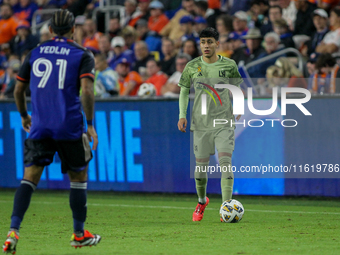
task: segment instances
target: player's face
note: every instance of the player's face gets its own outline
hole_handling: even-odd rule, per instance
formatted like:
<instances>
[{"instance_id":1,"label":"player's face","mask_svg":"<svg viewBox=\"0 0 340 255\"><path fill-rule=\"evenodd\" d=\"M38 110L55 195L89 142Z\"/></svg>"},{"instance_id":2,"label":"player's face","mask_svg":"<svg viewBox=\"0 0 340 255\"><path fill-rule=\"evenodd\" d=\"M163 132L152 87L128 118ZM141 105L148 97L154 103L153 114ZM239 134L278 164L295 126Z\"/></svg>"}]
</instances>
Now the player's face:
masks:
<instances>
[{"instance_id":1,"label":"player's face","mask_svg":"<svg viewBox=\"0 0 340 255\"><path fill-rule=\"evenodd\" d=\"M208 37L210 38L200 38L200 45L201 51L204 57L209 58L210 58L216 54L216 50L219 45L219 42L214 39L213 37Z\"/></svg>"}]
</instances>

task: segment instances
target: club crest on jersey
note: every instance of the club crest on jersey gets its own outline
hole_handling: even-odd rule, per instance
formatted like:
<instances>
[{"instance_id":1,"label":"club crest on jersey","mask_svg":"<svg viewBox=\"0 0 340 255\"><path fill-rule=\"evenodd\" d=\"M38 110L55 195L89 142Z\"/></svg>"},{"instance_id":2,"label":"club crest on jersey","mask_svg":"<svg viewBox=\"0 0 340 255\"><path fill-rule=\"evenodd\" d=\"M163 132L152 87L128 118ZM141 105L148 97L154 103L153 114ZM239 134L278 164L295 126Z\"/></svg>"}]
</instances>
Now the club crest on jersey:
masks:
<instances>
[{"instance_id":1,"label":"club crest on jersey","mask_svg":"<svg viewBox=\"0 0 340 255\"><path fill-rule=\"evenodd\" d=\"M219 70L219 77L226 77L226 70Z\"/></svg>"}]
</instances>

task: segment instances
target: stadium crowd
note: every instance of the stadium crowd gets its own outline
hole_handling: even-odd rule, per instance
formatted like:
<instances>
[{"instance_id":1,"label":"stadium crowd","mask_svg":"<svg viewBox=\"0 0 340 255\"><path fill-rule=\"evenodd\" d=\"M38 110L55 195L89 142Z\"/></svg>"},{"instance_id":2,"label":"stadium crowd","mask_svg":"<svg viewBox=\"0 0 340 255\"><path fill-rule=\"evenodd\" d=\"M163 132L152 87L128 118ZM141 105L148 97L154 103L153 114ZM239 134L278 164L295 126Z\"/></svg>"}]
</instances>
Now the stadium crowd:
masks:
<instances>
[{"instance_id":1,"label":"stadium crowd","mask_svg":"<svg viewBox=\"0 0 340 255\"><path fill-rule=\"evenodd\" d=\"M183 0L165 0L161 1L141 0L114 1L124 8L124 15L119 12L108 12L110 22L106 22L104 11L98 11L99 0L0 0L0 98L12 98L16 77L21 63L29 51L39 43L48 40L52 37L48 25L49 15L38 11L65 7L75 15L75 25L74 40L79 44L91 50L95 56L95 93L97 97L105 98L121 96L135 96L141 84L146 83L153 84L157 96L177 97L179 93L178 81L187 62L201 55L199 44L199 33L208 26L216 28L220 35L220 44L218 54L235 60L241 70L240 73L248 75L252 78L249 86L253 86L259 95L270 95L272 87L301 87L309 89L313 94L331 94L340 93L340 74L337 59L340 55L340 0L251 0L240 1L232 0L209 0L205 1ZM298 68L298 56L292 51L281 51L292 47L303 59L303 68ZM32 33L33 23L42 25L36 34ZM246 66L253 61L257 61L255 65Z\"/></svg>"}]
</instances>

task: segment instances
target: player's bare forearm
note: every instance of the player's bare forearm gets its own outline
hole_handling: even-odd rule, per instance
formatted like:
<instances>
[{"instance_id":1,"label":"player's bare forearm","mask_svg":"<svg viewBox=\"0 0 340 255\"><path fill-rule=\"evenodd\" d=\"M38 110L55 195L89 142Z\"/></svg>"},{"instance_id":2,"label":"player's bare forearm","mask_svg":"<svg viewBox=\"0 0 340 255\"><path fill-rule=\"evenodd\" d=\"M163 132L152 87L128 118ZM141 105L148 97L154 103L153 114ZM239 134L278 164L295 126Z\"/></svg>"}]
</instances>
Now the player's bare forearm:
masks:
<instances>
[{"instance_id":1,"label":"player's bare forearm","mask_svg":"<svg viewBox=\"0 0 340 255\"><path fill-rule=\"evenodd\" d=\"M17 82L15 87L14 94L15 100L18 111L22 114L27 112L27 108L25 92L29 84L18 81Z\"/></svg>"},{"instance_id":2,"label":"player's bare forearm","mask_svg":"<svg viewBox=\"0 0 340 255\"><path fill-rule=\"evenodd\" d=\"M94 114L94 100L93 81L87 78L84 78L81 80L82 94L81 100L84 112L87 120L93 120Z\"/></svg>"}]
</instances>

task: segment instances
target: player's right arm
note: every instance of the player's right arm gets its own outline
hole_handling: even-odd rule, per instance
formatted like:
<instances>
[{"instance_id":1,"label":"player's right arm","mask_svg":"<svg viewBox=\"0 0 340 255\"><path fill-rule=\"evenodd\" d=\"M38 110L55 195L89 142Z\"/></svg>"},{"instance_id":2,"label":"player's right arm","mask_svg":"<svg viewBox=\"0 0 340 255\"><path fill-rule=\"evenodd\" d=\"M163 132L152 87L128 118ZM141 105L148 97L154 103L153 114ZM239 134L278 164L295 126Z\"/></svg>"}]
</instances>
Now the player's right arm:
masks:
<instances>
[{"instance_id":1,"label":"player's right arm","mask_svg":"<svg viewBox=\"0 0 340 255\"><path fill-rule=\"evenodd\" d=\"M27 132L29 133L30 132L31 122L31 117L27 112L26 95L26 91L29 86L31 68L30 61L31 53L32 52L28 53L23 63L17 76L17 82L14 91L14 96L17 108L21 116L23 129Z\"/></svg>"},{"instance_id":2,"label":"player's right arm","mask_svg":"<svg viewBox=\"0 0 340 255\"><path fill-rule=\"evenodd\" d=\"M92 123L94 115L94 101L95 103L94 96L94 89L93 80L92 80L88 78L82 78L81 81L82 94L81 99L82 104L84 112L85 113L88 125L87 132L88 137L91 142L93 139L93 143L92 150L96 150L98 143L98 137Z\"/></svg>"},{"instance_id":3,"label":"player's right arm","mask_svg":"<svg viewBox=\"0 0 340 255\"><path fill-rule=\"evenodd\" d=\"M187 122L186 116L187 114L187 109L189 101L189 94L191 82L191 77L189 71L188 65L186 65L185 69L184 69L179 82L178 86L181 87L179 99L179 112L180 110L178 125L178 129L182 132L186 132Z\"/></svg>"},{"instance_id":4,"label":"player's right arm","mask_svg":"<svg viewBox=\"0 0 340 255\"><path fill-rule=\"evenodd\" d=\"M82 92L81 101L84 113L85 113L88 128L87 129L87 135L90 141L94 141L93 142L92 150L96 150L98 143L98 138L97 134L93 125L94 113L94 101L95 103L94 96L94 61L93 54L88 51L83 53L82 61L80 71L80 81Z\"/></svg>"}]
</instances>

